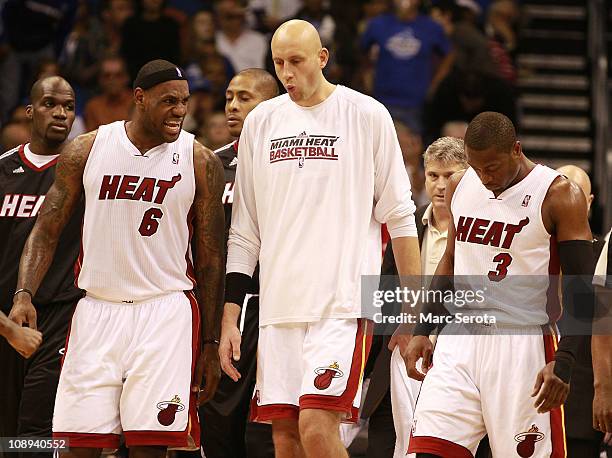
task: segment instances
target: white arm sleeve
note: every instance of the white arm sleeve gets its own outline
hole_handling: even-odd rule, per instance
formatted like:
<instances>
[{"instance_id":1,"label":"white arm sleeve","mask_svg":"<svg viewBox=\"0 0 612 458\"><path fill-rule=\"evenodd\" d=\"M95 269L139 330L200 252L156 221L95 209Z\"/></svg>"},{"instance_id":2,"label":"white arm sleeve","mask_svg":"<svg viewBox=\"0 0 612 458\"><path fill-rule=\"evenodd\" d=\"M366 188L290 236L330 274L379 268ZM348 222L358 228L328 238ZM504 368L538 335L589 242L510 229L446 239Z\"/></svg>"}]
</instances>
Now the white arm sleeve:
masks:
<instances>
[{"instance_id":1,"label":"white arm sleeve","mask_svg":"<svg viewBox=\"0 0 612 458\"><path fill-rule=\"evenodd\" d=\"M385 223L392 239L400 237L412 236L416 237L417 233L414 215L416 208L411 196L411 188L409 178L404 165L401 151L391 116L385 108L381 106L374 114L372 122L374 145L375 186L374 195L375 199L374 216L378 222Z\"/></svg>"},{"instance_id":2,"label":"white arm sleeve","mask_svg":"<svg viewBox=\"0 0 612 458\"><path fill-rule=\"evenodd\" d=\"M256 126L252 126L253 118L246 118L238 147L238 162L234 187L234 198L232 210L232 223L229 233L226 273L237 272L252 276L259 257L260 245L260 236L254 187L253 172L253 149L254 139L251 133Z\"/></svg>"}]
</instances>

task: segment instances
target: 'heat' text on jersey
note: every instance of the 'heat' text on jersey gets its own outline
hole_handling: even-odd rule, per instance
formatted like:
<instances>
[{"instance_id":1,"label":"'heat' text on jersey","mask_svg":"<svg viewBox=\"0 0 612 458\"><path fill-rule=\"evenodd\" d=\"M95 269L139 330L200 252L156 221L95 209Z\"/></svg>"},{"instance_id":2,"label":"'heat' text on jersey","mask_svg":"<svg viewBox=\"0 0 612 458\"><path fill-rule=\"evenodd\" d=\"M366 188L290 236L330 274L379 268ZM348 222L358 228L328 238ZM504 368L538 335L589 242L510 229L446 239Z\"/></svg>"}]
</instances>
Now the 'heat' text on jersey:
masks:
<instances>
[{"instance_id":1,"label":"'heat' text on jersey","mask_svg":"<svg viewBox=\"0 0 612 458\"><path fill-rule=\"evenodd\" d=\"M102 180L99 195L99 200L110 200L115 199L138 200L162 204L169 189L173 188L181 179L181 175L179 174L168 180L164 180L148 177L142 177L127 175L105 175Z\"/></svg>"},{"instance_id":2,"label":"'heat' text on jersey","mask_svg":"<svg viewBox=\"0 0 612 458\"><path fill-rule=\"evenodd\" d=\"M512 224L496 221L492 221L485 219L460 216L456 229L456 240L469 243L473 243L509 249L515 235L521 231L529 222L528 216L522 220L517 224ZM504 232L505 235L502 240Z\"/></svg>"},{"instance_id":3,"label":"'heat' text on jersey","mask_svg":"<svg viewBox=\"0 0 612 458\"><path fill-rule=\"evenodd\" d=\"M45 197L44 195L32 195L10 194L6 194L0 208L0 217L7 217L28 218L37 216Z\"/></svg>"}]
</instances>

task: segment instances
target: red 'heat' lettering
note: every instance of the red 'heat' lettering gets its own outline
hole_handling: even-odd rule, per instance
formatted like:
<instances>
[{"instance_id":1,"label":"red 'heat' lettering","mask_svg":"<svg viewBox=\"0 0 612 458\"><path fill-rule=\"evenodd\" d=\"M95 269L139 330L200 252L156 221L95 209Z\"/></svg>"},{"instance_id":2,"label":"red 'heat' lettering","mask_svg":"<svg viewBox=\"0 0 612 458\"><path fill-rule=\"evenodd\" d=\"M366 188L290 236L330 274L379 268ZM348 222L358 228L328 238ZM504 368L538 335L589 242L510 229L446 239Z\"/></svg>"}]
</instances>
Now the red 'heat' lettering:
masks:
<instances>
[{"instance_id":1,"label":"red 'heat' lettering","mask_svg":"<svg viewBox=\"0 0 612 458\"><path fill-rule=\"evenodd\" d=\"M494 246L509 249L516 234L520 232L529 222L529 218L527 217L515 224L506 223L497 221L492 221L485 219L460 216L457 224L456 233L456 240L463 242ZM502 242L502 236L505 231L505 236Z\"/></svg>"},{"instance_id":2,"label":"red 'heat' lettering","mask_svg":"<svg viewBox=\"0 0 612 458\"><path fill-rule=\"evenodd\" d=\"M165 180L148 177L141 177L129 175L107 175L103 176L99 193L99 200L112 200L116 199L129 200L135 200L149 202L154 202L158 204L162 204L169 190L173 188L182 178L180 174L178 174L169 180ZM155 191L157 187L157 194Z\"/></svg>"}]
</instances>

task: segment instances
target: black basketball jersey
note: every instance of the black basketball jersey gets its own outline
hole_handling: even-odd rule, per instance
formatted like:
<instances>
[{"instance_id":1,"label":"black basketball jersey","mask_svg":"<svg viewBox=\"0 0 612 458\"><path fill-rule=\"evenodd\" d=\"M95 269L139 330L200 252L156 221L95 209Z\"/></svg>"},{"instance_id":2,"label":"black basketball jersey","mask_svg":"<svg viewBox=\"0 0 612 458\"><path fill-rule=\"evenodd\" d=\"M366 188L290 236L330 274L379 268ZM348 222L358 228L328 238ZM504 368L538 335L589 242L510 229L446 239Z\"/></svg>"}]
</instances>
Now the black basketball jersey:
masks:
<instances>
[{"instance_id":1,"label":"black basketball jersey","mask_svg":"<svg viewBox=\"0 0 612 458\"><path fill-rule=\"evenodd\" d=\"M26 241L33 227L47 192L53 183L57 159L39 168L30 162L24 154L24 144L0 155L0 306L5 313L9 312L12 305L12 299L16 286L20 259ZM61 234L52 263L33 300L36 307L55 302L75 300L81 296L81 292L74 286L74 265L80 251L81 229L84 207L82 199Z\"/></svg>"},{"instance_id":2,"label":"black basketball jersey","mask_svg":"<svg viewBox=\"0 0 612 458\"><path fill-rule=\"evenodd\" d=\"M235 141L215 151L216 155L220 158L224 168L225 180L225 186L222 198L225 216L225 244L227 244L231 222L232 208L234 193L234 185L236 172L236 168L238 160L237 155L238 141ZM259 294L259 265L257 265L253 277L253 282L248 292L250 294Z\"/></svg>"}]
</instances>

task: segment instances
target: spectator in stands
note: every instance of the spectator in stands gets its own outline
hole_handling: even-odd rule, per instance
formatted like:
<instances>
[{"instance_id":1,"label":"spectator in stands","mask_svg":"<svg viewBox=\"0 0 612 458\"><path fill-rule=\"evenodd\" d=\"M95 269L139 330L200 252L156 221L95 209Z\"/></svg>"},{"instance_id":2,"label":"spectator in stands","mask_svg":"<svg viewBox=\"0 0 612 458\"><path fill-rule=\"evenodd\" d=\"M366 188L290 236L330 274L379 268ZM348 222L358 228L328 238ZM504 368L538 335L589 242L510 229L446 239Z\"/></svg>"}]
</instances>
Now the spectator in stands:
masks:
<instances>
[{"instance_id":1,"label":"spectator in stands","mask_svg":"<svg viewBox=\"0 0 612 458\"><path fill-rule=\"evenodd\" d=\"M99 86L101 90L101 94L90 99L86 105L84 115L86 130L89 131L96 129L101 125L120 120L129 120L133 106L133 99L132 92L128 87L129 79L125 63L121 57L115 56L103 59L100 65L99 80Z\"/></svg>"},{"instance_id":2,"label":"spectator in stands","mask_svg":"<svg viewBox=\"0 0 612 458\"><path fill-rule=\"evenodd\" d=\"M477 27L475 11L476 4L471 8L459 5L453 0L441 0L432 8L431 17L441 25L452 42L455 55L454 67L462 71L468 71L475 68L484 74L497 77L497 68L490 54L488 40L484 33Z\"/></svg>"},{"instance_id":3,"label":"spectator in stands","mask_svg":"<svg viewBox=\"0 0 612 458\"><path fill-rule=\"evenodd\" d=\"M235 0L221 0L217 5L216 11L220 28L216 33L216 42L218 51L226 57L231 62L233 67L236 72L249 68L264 68L266 55L268 50L268 40L260 33L246 28L245 17L245 9Z\"/></svg>"},{"instance_id":4,"label":"spectator in stands","mask_svg":"<svg viewBox=\"0 0 612 458\"><path fill-rule=\"evenodd\" d=\"M201 136L197 138L203 145L214 151L230 143L233 139L228 129L225 114L222 112L217 111L212 113L207 117L201 130Z\"/></svg>"},{"instance_id":5,"label":"spectator in stands","mask_svg":"<svg viewBox=\"0 0 612 458\"><path fill-rule=\"evenodd\" d=\"M102 22L98 25L101 29L101 37L103 45L106 51L111 54L117 54L121 51L122 29L125 21L134 14L134 5L133 0L103 0L102 5L101 16Z\"/></svg>"},{"instance_id":6,"label":"spectator in stands","mask_svg":"<svg viewBox=\"0 0 612 458\"><path fill-rule=\"evenodd\" d=\"M24 124L15 122L9 122L3 126L0 135L1 151L7 151L19 145L24 144L29 142L31 137L31 128Z\"/></svg>"},{"instance_id":7,"label":"spectator in stands","mask_svg":"<svg viewBox=\"0 0 612 458\"><path fill-rule=\"evenodd\" d=\"M55 59L63 45L64 40L71 29L77 8L77 0L37 0L36 2L19 0L3 0L2 17L3 29L0 41L4 46L4 55L0 60L0 118L5 119L9 111L25 96L31 82L35 66L44 58Z\"/></svg>"},{"instance_id":8,"label":"spectator in stands","mask_svg":"<svg viewBox=\"0 0 612 458\"><path fill-rule=\"evenodd\" d=\"M126 20L122 29L121 48L121 54L127 63L129 75L133 81L141 66L153 59L163 59L173 62L179 62L181 53L179 25L175 20L167 16L163 12L166 0L140 0L137 13Z\"/></svg>"},{"instance_id":9,"label":"spectator in stands","mask_svg":"<svg viewBox=\"0 0 612 458\"><path fill-rule=\"evenodd\" d=\"M394 123L403 158L404 164L410 178L412 198L417 207L426 204L429 200L425 188L425 177L422 163L423 143L420 135L417 134L406 125L400 121L395 120Z\"/></svg>"},{"instance_id":10,"label":"spectator in stands","mask_svg":"<svg viewBox=\"0 0 612 458\"><path fill-rule=\"evenodd\" d=\"M519 18L519 12L518 7L513 0L498 0L490 6L485 27L485 31L489 41L490 54L496 66L497 75L513 86L516 82L517 76L517 71L515 63L515 53L517 42L517 37L515 29L516 24Z\"/></svg>"},{"instance_id":11,"label":"spectator in stands","mask_svg":"<svg viewBox=\"0 0 612 458\"><path fill-rule=\"evenodd\" d=\"M248 0L248 9L252 16L253 22L252 27L257 30L263 33L269 33L274 31L281 23L290 18L294 18L302 5L302 0L286 0L282 1L274 0Z\"/></svg>"},{"instance_id":12,"label":"spectator in stands","mask_svg":"<svg viewBox=\"0 0 612 458\"><path fill-rule=\"evenodd\" d=\"M75 88L75 92L79 93L84 90L86 95L93 90L96 84L99 61L105 51L105 43L101 34L101 29L96 26L96 18L91 15L89 4L84 0L79 0L75 23L73 28L67 38L59 58L62 69L62 73L71 83Z\"/></svg>"},{"instance_id":13,"label":"spectator in stands","mask_svg":"<svg viewBox=\"0 0 612 458\"><path fill-rule=\"evenodd\" d=\"M426 108L425 121L427 128L426 140L430 140L438 137L444 124L448 121L462 121L469 122L477 114L483 111L494 111L502 113L516 123L516 111L514 95L512 89L504 82L497 78L482 75L474 71L466 72L455 70L443 81Z\"/></svg>"},{"instance_id":14,"label":"spectator in stands","mask_svg":"<svg viewBox=\"0 0 612 458\"><path fill-rule=\"evenodd\" d=\"M380 15L371 20L361 38L361 47L369 53L374 45L378 45L378 54L375 58L375 76L373 95L386 106L394 118L400 120L417 133L422 133L422 110L428 91L433 90L446 74L452 63L452 55L449 42L441 26L427 16L419 14L420 0L409 1L394 0L394 13ZM436 55L443 58L434 74L433 69Z\"/></svg>"},{"instance_id":15,"label":"spectator in stands","mask_svg":"<svg viewBox=\"0 0 612 458\"><path fill-rule=\"evenodd\" d=\"M303 7L296 13L296 18L310 22L317 30L320 36L323 46L328 48L333 48L334 42L334 37L336 26L335 21L329 10L324 5L324 0L303 0Z\"/></svg>"}]
</instances>

